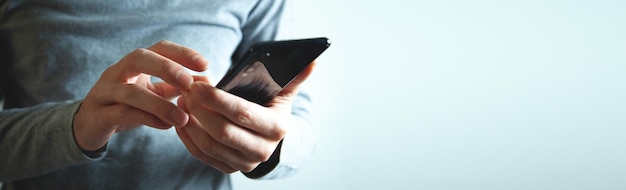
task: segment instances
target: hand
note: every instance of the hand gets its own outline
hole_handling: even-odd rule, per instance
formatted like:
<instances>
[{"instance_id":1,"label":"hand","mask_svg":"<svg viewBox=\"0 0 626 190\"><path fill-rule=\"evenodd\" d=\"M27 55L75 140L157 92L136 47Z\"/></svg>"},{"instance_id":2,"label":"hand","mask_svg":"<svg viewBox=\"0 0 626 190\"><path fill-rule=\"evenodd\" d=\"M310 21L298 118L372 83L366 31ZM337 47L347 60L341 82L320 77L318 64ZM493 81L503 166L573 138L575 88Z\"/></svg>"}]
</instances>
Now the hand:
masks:
<instances>
[{"instance_id":1,"label":"hand","mask_svg":"<svg viewBox=\"0 0 626 190\"><path fill-rule=\"evenodd\" d=\"M181 90L189 89L193 80L191 75L186 71L184 67L197 71L204 71L207 67L208 63L200 54L190 49L168 41L161 41L146 49L138 49L127 55L118 62L105 70L83 101L74 117L73 128L77 144L84 150L96 150L104 146L114 132L135 128L142 125L146 125L161 129L166 129L172 126L183 126L187 124L189 117L183 110L168 100L180 95ZM150 83L150 76L157 76L166 82Z\"/></svg>"},{"instance_id":2,"label":"hand","mask_svg":"<svg viewBox=\"0 0 626 190\"><path fill-rule=\"evenodd\" d=\"M265 107L251 102L211 86L206 79L192 84L189 93L185 93L179 98L178 105L192 114L189 122L185 127L176 129L180 138L193 156L224 173L232 173L238 171L249 172L256 168L262 161L267 161L276 148L278 144L287 132L292 120L291 110L292 100L296 95L301 84L311 74L314 64L312 64L301 73L274 98Z\"/></svg>"}]
</instances>

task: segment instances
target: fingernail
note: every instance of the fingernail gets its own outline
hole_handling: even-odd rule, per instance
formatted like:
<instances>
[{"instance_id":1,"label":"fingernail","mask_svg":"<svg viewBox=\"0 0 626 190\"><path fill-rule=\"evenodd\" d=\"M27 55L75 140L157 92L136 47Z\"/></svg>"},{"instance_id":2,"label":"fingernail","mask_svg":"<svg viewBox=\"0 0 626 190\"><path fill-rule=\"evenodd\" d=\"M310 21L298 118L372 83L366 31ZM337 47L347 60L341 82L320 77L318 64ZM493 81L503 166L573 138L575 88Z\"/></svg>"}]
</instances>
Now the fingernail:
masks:
<instances>
[{"instance_id":1,"label":"fingernail","mask_svg":"<svg viewBox=\"0 0 626 190\"><path fill-rule=\"evenodd\" d=\"M187 124L188 119L188 115L186 113L179 109L173 109L170 114L171 119L175 122L175 126L177 127L181 127Z\"/></svg>"}]
</instances>

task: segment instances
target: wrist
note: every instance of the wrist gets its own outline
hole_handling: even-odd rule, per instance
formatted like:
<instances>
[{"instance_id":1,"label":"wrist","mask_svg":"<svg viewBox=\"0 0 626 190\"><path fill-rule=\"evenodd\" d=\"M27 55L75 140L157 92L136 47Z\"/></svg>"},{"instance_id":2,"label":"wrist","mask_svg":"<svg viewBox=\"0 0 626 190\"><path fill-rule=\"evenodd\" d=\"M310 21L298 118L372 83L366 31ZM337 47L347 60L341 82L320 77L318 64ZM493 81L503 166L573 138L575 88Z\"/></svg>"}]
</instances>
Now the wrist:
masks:
<instances>
[{"instance_id":1,"label":"wrist","mask_svg":"<svg viewBox=\"0 0 626 190\"><path fill-rule=\"evenodd\" d=\"M106 130L102 130L98 131L98 129L94 128L89 128L89 126L84 124L85 123L81 116L80 111L77 111L73 119L72 125L72 129L75 141L77 145L83 152L87 151L88 152L97 151L105 147L110 137L114 131L106 132Z\"/></svg>"},{"instance_id":2,"label":"wrist","mask_svg":"<svg viewBox=\"0 0 626 190\"><path fill-rule=\"evenodd\" d=\"M94 139L88 140L90 139L80 138L82 137L89 136L87 135L82 135L80 134L84 134L84 130L80 130L83 128L80 128L75 125L73 125L73 129L74 139L77 146L83 154L92 159L100 158L103 157L107 150L108 144L108 140L105 140L100 146L99 143L100 141Z\"/></svg>"}]
</instances>

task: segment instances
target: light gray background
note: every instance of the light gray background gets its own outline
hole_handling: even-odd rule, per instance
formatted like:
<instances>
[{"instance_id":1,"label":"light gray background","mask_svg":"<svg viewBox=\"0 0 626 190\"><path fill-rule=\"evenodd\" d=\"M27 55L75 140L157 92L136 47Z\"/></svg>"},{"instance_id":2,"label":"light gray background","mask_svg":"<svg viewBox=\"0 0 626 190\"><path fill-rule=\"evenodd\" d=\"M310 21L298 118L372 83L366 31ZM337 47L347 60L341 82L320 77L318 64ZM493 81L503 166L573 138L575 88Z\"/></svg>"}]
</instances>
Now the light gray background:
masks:
<instances>
[{"instance_id":1,"label":"light gray background","mask_svg":"<svg viewBox=\"0 0 626 190\"><path fill-rule=\"evenodd\" d=\"M272 181L256 181L247 179L240 174L234 174L234 184L237 189L463 189L604 189L626 189L626 25L626 1L549 1L527 0L522 1L454 0L423 1L405 0L372 1L354 0L320 0L314 1L294 0L292 5L297 37L327 36L333 40L333 45L321 58L310 84L315 91L317 125L319 129L319 146L311 163L294 177Z\"/></svg>"}]
</instances>

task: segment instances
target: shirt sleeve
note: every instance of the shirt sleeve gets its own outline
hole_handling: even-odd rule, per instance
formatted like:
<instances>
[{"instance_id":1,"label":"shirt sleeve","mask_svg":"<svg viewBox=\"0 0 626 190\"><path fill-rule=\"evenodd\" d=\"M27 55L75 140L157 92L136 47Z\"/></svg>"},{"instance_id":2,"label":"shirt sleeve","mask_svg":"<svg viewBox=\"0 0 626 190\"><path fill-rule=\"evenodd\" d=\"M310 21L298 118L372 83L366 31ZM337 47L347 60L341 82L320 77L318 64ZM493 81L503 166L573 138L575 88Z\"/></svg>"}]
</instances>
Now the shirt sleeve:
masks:
<instances>
[{"instance_id":1,"label":"shirt sleeve","mask_svg":"<svg viewBox=\"0 0 626 190\"><path fill-rule=\"evenodd\" d=\"M72 127L73 117L81 102L79 101L72 102L50 103L27 108L21 108L4 110L0 111L0 155L0 181L10 181L40 175L61 168L88 162L92 160L98 160L103 158L105 154L101 154L94 157L90 157L84 154L75 142Z\"/></svg>"},{"instance_id":2,"label":"shirt sleeve","mask_svg":"<svg viewBox=\"0 0 626 190\"><path fill-rule=\"evenodd\" d=\"M293 103L292 108L292 113L293 119L284 138L268 161L260 164L257 168L249 173L244 173L247 177L255 179L273 179L287 177L294 173L306 163L310 158L314 150L316 141L315 134L311 120L311 98L303 87L298 94ZM287 23L282 22L285 20L283 17L287 7L286 2L281 0L274 1L268 0L261 0L251 12L247 22L242 27L242 41L232 58L235 59L240 56L253 44L258 41L277 40L281 40L288 37L289 32L285 31Z\"/></svg>"}]
</instances>

